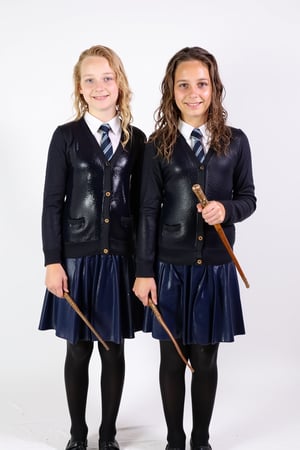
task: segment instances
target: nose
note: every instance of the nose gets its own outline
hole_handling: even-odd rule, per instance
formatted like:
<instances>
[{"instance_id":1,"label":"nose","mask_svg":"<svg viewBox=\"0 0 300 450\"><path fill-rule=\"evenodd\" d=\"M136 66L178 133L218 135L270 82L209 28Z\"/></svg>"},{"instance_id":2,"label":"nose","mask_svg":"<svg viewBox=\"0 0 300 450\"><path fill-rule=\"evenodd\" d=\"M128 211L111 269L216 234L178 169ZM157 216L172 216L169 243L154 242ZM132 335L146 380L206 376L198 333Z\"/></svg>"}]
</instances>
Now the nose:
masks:
<instances>
[{"instance_id":1,"label":"nose","mask_svg":"<svg viewBox=\"0 0 300 450\"><path fill-rule=\"evenodd\" d=\"M97 80L97 81L95 85L95 90L98 91L102 91L104 88L104 81L102 80Z\"/></svg>"},{"instance_id":2,"label":"nose","mask_svg":"<svg viewBox=\"0 0 300 450\"><path fill-rule=\"evenodd\" d=\"M190 93L189 91L190 96L195 97L199 96L199 89L197 85L191 85L190 88Z\"/></svg>"}]
</instances>

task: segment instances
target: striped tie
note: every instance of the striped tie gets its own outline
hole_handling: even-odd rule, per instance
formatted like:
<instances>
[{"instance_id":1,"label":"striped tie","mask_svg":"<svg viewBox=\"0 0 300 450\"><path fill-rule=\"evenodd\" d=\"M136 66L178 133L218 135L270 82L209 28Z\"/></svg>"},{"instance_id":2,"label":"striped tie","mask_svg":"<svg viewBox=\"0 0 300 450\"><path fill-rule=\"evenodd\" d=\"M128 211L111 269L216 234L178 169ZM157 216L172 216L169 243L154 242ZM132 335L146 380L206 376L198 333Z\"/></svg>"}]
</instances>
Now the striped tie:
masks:
<instances>
[{"instance_id":1,"label":"striped tie","mask_svg":"<svg viewBox=\"0 0 300 450\"><path fill-rule=\"evenodd\" d=\"M113 150L112 146L111 141L108 134L110 130L111 129L109 124L102 124L99 128L99 130L97 130L102 132L100 146L107 160L110 160L113 155Z\"/></svg>"},{"instance_id":2,"label":"striped tie","mask_svg":"<svg viewBox=\"0 0 300 450\"><path fill-rule=\"evenodd\" d=\"M194 128L191 134L191 136L194 142L193 149L194 152L196 156L199 160L201 163L204 159L205 155L203 146L202 142L202 138L203 136L201 132L198 128Z\"/></svg>"}]
</instances>

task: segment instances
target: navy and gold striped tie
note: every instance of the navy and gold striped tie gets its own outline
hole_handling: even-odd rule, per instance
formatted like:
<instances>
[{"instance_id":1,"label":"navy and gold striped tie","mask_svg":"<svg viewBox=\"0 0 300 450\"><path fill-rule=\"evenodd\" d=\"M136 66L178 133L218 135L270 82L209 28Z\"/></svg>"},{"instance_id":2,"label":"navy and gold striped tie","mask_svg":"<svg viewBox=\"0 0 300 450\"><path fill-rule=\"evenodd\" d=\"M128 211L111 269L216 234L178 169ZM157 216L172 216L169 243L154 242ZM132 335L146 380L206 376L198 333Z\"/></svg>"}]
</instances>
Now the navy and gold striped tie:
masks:
<instances>
[{"instance_id":1,"label":"navy and gold striped tie","mask_svg":"<svg viewBox=\"0 0 300 450\"><path fill-rule=\"evenodd\" d=\"M100 146L107 160L110 160L113 155L113 150L111 141L108 134L111 128L109 124L102 124L99 128L99 129L102 133L101 137Z\"/></svg>"},{"instance_id":2,"label":"navy and gold striped tie","mask_svg":"<svg viewBox=\"0 0 300 450\"><path fill-rule=\"evenodd\" d=\"M194 144L193 146L193 150L196 156L199 160L201 163L204 159L205 155L203 146L202 142L202 138L203 136L199 128L194 128L191 134Z\"/></svg>"}]
</instances>

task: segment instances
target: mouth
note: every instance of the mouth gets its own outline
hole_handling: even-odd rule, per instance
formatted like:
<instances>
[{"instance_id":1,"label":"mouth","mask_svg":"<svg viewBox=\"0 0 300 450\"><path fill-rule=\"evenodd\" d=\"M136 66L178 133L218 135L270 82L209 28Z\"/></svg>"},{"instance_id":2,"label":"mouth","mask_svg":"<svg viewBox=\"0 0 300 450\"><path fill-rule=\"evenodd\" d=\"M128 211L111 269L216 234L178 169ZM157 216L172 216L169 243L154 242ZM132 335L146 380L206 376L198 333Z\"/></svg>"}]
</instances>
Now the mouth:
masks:
<instances>
[{"instance_id":1,"label":"mouth","mask_svg":"<svg viewBox=\"0 0 300 450\"><path fill-rule=\"evenodd\" d=\"M185 105L190 108L196 108L198 107L203 103L200 101L196 102L185 102Z\"/></svg>"},{"instance_id":2,"label":"mouth","mask_svg":"<svg viewBox=\"0 0 300 450\"><path fill-rule=\"evenodd\" d=\"M101 101L105 100L110 96L106 95L100 95L96 96L93 96L92 98L97 101Z\"/></svg>"}]
</instances>

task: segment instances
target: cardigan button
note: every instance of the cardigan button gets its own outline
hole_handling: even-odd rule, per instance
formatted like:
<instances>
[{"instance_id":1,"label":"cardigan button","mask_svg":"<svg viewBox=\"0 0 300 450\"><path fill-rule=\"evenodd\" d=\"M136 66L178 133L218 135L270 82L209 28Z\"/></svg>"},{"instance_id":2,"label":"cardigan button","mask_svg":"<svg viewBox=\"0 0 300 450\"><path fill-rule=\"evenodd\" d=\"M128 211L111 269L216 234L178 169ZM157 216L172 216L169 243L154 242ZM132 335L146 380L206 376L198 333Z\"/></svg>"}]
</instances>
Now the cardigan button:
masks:
<instances>
[{"instance_id":1,"label":"cardigan button","mask_svg":"<svg viewBox=\"0 0 300 450\"><path fill-rule=\"evenodd\" d=\"M202 263L202 259L197 259L196 263L199 265L203 264Z\"/></svg>"},{"instance_id":2,"label":"cardigan button","mask_svg":"<svg viewBox=\"0 0 300 450\"><path fill-rule=\"evenodd\" d=\"M204 165L202 163L200 166L200 170L204 170Z\"/></svg>"},{"instance_id":3,"label":"cardigan button","mask_svg":"<svg viewBox=\"0 0 300 450\"><path fill-rule=\"evenodd\" d=\"M110 251L106 248L104 248L103 251L104 254L108 254L109 252Z\"/></svg>"},{"instance_id":4,"label":"cardigan button","mask_svg":"<svg viewBox=\"0 0 300 450\"><path fill-rule=\"evenodd\" d=\"M105 218L104 221L107 225L110 221L108 218Z\"/></svg>"},{"instance_id":5,"label":"cardigan button","mask_svg":"<svg viewBox=\"0 0 300 450\"><path fill-rule=\"evenodd\" d=\"M110 197L111 193L112 192L107 191L105 194L106 197Z\"/></svg>"},{"instance_id":6,"label":"cardigan button","mask_svg":"<svg viewBox=\"0 0 300 450\"><path fill-rule=\"evenodd\" d=\"M201 235L199 235L197 239L200 241L202 241L203 240L203 236Z\"/></svg>"}]
</instances>

